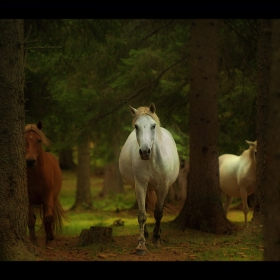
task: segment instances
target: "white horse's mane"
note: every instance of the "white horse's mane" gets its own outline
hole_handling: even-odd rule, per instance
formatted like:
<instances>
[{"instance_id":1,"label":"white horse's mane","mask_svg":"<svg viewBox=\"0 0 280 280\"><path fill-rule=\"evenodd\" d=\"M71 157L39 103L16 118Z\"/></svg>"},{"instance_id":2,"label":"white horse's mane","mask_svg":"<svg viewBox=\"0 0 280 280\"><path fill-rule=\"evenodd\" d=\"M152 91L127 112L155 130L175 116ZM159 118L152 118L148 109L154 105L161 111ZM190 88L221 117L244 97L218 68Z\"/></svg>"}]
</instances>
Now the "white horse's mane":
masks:
<instances>
[{"instance_id":1,"label":"white horse's mane","mask_svg":"<svg viewBox=\"0 0 280 280\"><path fill-rule=\"evenodd\" d=\"M156 122L159 128L160 126L160 121L156 113L152 113L149 108L150 107L148 107L140 106L142 107L138 107L136 112L134 116L132 122L133 127L136 121L140 116L145 114L151 116Z\"/></svg>"},{"instance_id":2,"label":"white horse's mane","mask_svg":"<svg viewBox=\"0 0 280 280\"><path fill-rule=\"evenodd\" d=\"M252 159L253 160L255 159L255 155L257 143L257 141L253 142L249 141L247 143L250 145L248 149L243 151L243 152L240 156L244 157L248 157Z\"/></svg>"},{"instance_id":3,"label":"white horse's mane","mask_svg":"<svg viewBox=\"0 0 280 280\"><path fill-rule=\"evenodd\" d=\"M159 141L163 141L162 140L161 126L159 118L156 113L151 112L149 108L150 107L142 106L140 107L138 107L133 118L132 122L132 126L134 126L135 123L138 118L143 115L147 115L153 118L157 125L156 124L156 129Z\"/></svg>"}]
</instances>

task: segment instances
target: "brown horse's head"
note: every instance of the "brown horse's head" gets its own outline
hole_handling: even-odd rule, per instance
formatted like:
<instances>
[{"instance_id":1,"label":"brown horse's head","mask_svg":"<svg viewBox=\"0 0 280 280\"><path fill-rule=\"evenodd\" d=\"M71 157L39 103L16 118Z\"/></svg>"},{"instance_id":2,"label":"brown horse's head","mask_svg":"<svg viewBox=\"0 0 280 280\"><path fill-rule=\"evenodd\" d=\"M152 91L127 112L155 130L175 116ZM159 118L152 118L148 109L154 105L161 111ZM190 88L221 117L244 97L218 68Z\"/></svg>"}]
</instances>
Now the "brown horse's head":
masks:
<instances>
[{"instance_id":1,"label":"brown horse's head","mask_svg":"<svg viewBox=\"0 0 280 280\"><path fill-rule=\"evenodd\" d=\"M35 166L37 159L39 154L42 149L42 145L40 144L44 144L47 146L49 145L49 141L46 137L41 130L42 126L42 124L40 120L37 124L29 124L25 126L25 131L26 151L26 161L27 167L31 168Z\"/></svg>"}]
</instances>

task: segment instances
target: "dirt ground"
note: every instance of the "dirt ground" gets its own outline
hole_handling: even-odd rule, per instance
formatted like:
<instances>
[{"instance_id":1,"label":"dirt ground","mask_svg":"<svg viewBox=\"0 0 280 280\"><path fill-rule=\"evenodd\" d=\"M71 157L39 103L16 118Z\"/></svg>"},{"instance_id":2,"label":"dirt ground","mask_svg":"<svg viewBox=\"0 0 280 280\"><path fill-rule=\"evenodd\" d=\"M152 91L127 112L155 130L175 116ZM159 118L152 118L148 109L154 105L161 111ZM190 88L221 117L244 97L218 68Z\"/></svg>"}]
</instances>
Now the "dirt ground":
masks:
<instances>
[{"instance_id":1,"label":"dirt ground","mask_svg":"<svg viewBox=\"0 0 280 280\"><path fill-rule=\"evenodd\" d=\"M36 261L184 261L188 259L195 259L195 254L186 253L187 249L182 243L180 247L169 247L168 244L163 245L160 249L149 251L149 243L146 244L148 251L147 255L141 256L135 255L135 251L138 235L133 236L121 236L115 237L112 246L100 246L97 252L93 253L90 246L82 247L78 246L79 238L77 237L58 237L50 244L52 245L46 247L41 244L36 249ZM114 243L123 248L123 252L119 252Z\"/></svg>"},{"instance_id":2,"label":"dirt ground","mask_svg":"<svg viewBox=\"0 0 280 280\"><path fill-rule=\"evenodd\" d=\"M173 229L175 230L165 231L161 235L161 247L154 247L151 241L152 232L149 233L150 237L146 240L147 254L143 256L136 255L136 247L138 243L138 231L135 235L123 236L113 236L113 241L105 244L96 244L85 246L81 246L79 236L73 237L58 236L46 246L44 243L44 237L38 236L38 246L35 247L35 253L36 261L178 261L195 260L196 258L195 253L189 248L187 243L174 244L168 236L172 236L172 240L185 238L185 232ZM175 208L170 211L179 211ZM168 209L172 209L170 205Z\"/></svg>"}]
</instances>

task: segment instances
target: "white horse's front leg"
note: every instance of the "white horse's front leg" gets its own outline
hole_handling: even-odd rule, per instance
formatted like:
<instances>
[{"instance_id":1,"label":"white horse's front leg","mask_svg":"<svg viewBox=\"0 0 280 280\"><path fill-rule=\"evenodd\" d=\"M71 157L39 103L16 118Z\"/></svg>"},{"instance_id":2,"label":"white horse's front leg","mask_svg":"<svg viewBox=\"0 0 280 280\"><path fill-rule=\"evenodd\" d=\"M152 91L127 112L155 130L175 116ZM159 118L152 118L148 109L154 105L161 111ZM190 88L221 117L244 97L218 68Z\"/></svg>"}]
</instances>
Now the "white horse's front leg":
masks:
<instances>
[{"instance_id":1,"label":"white horse's front leg","mask_svg":"<svg viewBox=\"0 0 280 280\"><path fill-rule=\"evenodd\" d=\"M225 198L224 209L225 213L226 217L227 217L229 210L230 206L232 203L233 197L231 197L228 195L227 194Z\"/></svg>"},{"instance_id":2,"label":"white horse's front leg","mask_svg":"<svg viewBox=\"0 0 280 280\"><path fill-rule=\"evenodd\" d=\"M139 255L144 255L147 253L147 249L145 245L145 232L147 216L145 208L146 188L142 188L142 186L136 186L135 191L136 196L138 205L139 213L138 213L139 233L138 241L138 245L136 249L136 254Z\"/></svg>"},{"instance_id":3,"label":"white horse's front leg","mask_svg":"<svg viewBox=\"0 0 280 280\"><path fill-rule=\"evenodd\" d=\"M248 227L247 226L247 215L249 211L248 203L247 202L247 192L246 188L244 191L244 189L240 189L240 193L242 201L243 208L244 218L245 222L244 220L244 228Z\"/></svg>"}]
</instances>

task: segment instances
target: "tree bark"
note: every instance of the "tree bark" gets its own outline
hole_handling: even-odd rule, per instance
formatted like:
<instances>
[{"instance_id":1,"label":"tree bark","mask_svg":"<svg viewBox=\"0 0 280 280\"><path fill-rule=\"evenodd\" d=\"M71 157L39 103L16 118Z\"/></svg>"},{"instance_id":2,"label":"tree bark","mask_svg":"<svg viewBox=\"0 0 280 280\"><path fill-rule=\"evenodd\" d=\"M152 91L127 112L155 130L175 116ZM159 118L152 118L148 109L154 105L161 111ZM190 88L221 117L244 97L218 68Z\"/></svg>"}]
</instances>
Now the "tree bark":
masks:
<instances>
[{"instance_id":1,"label":"tree bark","mask_svg":"<svg viewBox=\"0 0 280 280\"><path fill-rule=\"evenodd\" d=\"M192 75L190 85L190 157L188 181L187 183L188 189L185 203L179 215L175 220L177 222L185 227L218 234L231 233L233 226L226 218L222 205L219 187L218 139L217 97L218 89L218 84L217 80L218 74L218 34L217 29L218 21L213 19L199 19L191 21L191 38L190 42L191 50L191 71Z\"/></svg>"},{"instance_id":2,"label":"tree bark","mask_svg":"<svg viewBox=\"0 0 280 280\"><path fill-rule=\"evenodd\" d=\"M118 161L112 161L105 166L104 173L104 178L103 189L101 195L101 196L105 196L108 194L110 194L123 193L124 191L122 179L120 174L119 169Z\"/></svg>"},{"instance_id":3,"label":"tree bark","mask_svg":"<svg viewBox=\"0 0 280 280\"><path fill-rule=\"evenodd\" d=\"M76 191L75 204L69 209L72 210L83 210L92 209L93 205L92 204L91 192L90 187L90 142L87 140L84 141L79 143L78 146L78 157L77 180Z\"/></svg>"},{"instance_id":4,"label":"tree bark","mask_svg":"<svg viewBox=\"0 0 280 280\"><path fill-rule=\"evenodd\" d=\"M24 102L24 60L25 56L24 45L24 25L23 20L15 19L0 19L1 38L0 51L0 101L0 149L1 153L0 160L0 225L0 261L29 260L34 260L36 256L31 252L32 246L26 234L28 215L28 204L27 183L25 157L25 152L24 129L25 125Z\"/></svg>"},{"instance_id":5,"label":"tree bark","mask_svg":"<svg viewBox=\"0 0 280 280\"><path fill-rule=\"evenodd\" d=\"M71 170L75 168L76 166L74 162L73 161L73 154L72 149L70 149L64 150L66 149L59 151L59 164L61 169L64 170Z\"/></svg>"},{"instance_id":6,"label":"tree bark","mask_svg":"<svg viewBox=\"0 0 280 280\"><path fill-rule=\"evenodd\" d=\"M106 195L111 193L115 194L124 192L123 182L119 169L119 164L118 160L120 152L119 146L118 144L119 142L115 133L113 144L112 142L113 154L113 159L105 166L104 175L104 179L103 188L101 194L101 196L106 196Z\"/></svg>"},{"instance_id":7,"label":"tree bark","mask_svg":"<svg viewBox=\"0 0 280 280\"><path fill-rule=\"evenodd\" d=\"M271 68L270 91L268 95L268 121L267 132L266 151L265 155L266 165L264 182L265 196L264 228L265 247L264 254L264 261L280 261L280 182L280 174L279 170L280 162L280 139L279 134L280 112L279 110L280 106L280 82L279 78L280 74L280 20L272 20L271 49Z\"/></svg>"},{"instance_id":8,"label":"tree bark","mask_svg":"<svg viewBox=\"0 0 280 280\"><path fill-rule=\"evenodd\" d=\"M259 35L258 48L258 76L257 83L258 87L257 98L257 138L258 142L257 161L257 167L256 180L257 184L255 194L255 203L252 222L249 227L259 227L259 225L263 225L263 222L265 195L264 183L266 171L266 160L265 162L266 148L267 125L268 117L268 98L269 90L270 70L271 63L270 59L271 43L271 19L259 19L258 22Z\"/></svg>"}]
</instances>

